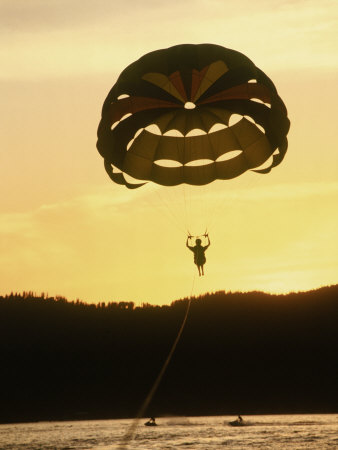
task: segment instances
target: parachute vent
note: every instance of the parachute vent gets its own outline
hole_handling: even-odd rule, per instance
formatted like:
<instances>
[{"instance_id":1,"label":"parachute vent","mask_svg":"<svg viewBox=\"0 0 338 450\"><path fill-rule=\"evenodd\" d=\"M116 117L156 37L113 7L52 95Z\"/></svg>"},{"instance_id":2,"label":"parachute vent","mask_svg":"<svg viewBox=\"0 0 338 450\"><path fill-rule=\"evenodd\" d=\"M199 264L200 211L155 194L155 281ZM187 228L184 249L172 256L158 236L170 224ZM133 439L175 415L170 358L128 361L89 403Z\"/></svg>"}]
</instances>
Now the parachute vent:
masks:
<instances>
[{"instance_id":1,"label":"parachute vent","mask_svg":"<svg viewBox=\"0 0 338 450\"><path fill-rule=\"evenodd\" d=\"M195 109L196 105L195 103L191 102L187 102L184 104L184 108L189 110L194 109Z\"/></svg>"}]
</instances>

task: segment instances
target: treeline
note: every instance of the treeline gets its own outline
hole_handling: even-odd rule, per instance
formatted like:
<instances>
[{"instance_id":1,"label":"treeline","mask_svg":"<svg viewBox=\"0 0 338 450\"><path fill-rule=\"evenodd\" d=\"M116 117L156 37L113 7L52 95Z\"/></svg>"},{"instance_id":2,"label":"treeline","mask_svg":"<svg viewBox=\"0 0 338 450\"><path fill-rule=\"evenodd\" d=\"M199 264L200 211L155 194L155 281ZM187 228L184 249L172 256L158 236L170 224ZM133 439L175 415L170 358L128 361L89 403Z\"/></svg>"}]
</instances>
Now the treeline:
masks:
<instances>
[{"instance_id":1,"label":"treeline","mask_svg":"<svg viewBox=\"0 0 338 450\"><path fill-rule=\"evenodd\" d=\"M307 292L282 295L270 295L259 292L241 293L218 292L193 298L187 323L179 344L148 412L157 416L167 414L193 415L220 414L338 412L336 391L337 373L337 351L338 285ZM169 306L155 306L147 304L137 307L131 302L115 302L90 305L78 300L69 302L63 297L53 297L27 292L0 296L0 354L1 358L0 387L0 422L33 420L132 417L138 410L164 362L180 327L189 299L176 300Z\"/></svg>"}]
</instances>

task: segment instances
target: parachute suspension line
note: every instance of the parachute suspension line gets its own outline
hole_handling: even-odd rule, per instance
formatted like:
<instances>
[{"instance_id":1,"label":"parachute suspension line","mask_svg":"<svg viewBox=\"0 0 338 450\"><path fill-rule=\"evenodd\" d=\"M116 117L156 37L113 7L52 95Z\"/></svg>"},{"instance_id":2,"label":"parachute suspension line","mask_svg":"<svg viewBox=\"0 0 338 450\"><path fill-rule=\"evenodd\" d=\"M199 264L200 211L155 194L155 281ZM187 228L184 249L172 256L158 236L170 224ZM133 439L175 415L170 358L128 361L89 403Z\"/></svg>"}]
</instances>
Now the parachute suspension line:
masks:
<instances>
[{"instance_id":1,"label":"parachute suspension line","mask_svg":"<svg viewBox=\"0 0 338 450\"><path fill-rule=\"evenodd\" d=\"M210 207L208 199L208 194L209 184L201 184L203 185L191 186L191 202L194 206L193 209L195 214L194 221L191 225L194 229L194 233L200 234L205 233L208 225L209 209ZM206 179L206 174L207 170L206 161L201 161L202 164L195 169L199 169L202 175L202 179ZM207 148L206 150L205 145L203 142L203 149L202 154L208 155ZM192 155L194 155L194 150L195 149L191 148Z\"/></svg>"},{"instance_id":2,"label":"parachute suspension line","mask_svg":"<svg viewBox=\"0 0 338 450\"><path fill-rule=\"evenodd\" d=\"M203 190L204 186L198 186L188 183L184 183L182 193L185 205L186 227L189 235L190 230L194 234L203 232L201 228L204 226L204 207L203 196L199 195ZM194 147L194 141L189 137L184 137L184 150L186 157L187 165L196 163L196 153ZM203 170L203 167L196 167L196 170ZM192 166L188 169L191 170Z\"/></svg>"},{"instance_id":3,"label":"parachute suspension line","mask_svg":"<svg viewBox=\"0 0 338 450\"><path fill-rule=\"evenodd\" d=\"M234 196L231 192L231 198L227 201L226 194L224 199L224 194L221 194L218 199L215 200L215 205L209 216L208 228L209 230L213 230L217 223L217 222L222 215L224 219L226 216L227 218L230 213L230 211L233 212L233 205L240 194L237 192ZM228 210L224 213L225 208Z\"/></svg>"},{"instance_id":4,"label":"parachute suspension line","mask_svg":"<svg viewBox=\"0 0 338 450\"><path fill-rule=\"evenodd\" d=\"M185 227L187 231L188 235L189 233L189 223L187 209L187 204L186 191L186 187L184 183L183 185L183 191L184 205L185 223Z\"/></svg>"},{"instance_id":5,"label":"parachute suspension line","mask_svg":"<svg viewBox=\"0 0 338 450\"><path fill-rule=\"evenodd\" d=\"M194 186L189 183L184 184L184 189L186 204L187 230L189 230L195 225L196 215L196 208L194 204ZM193 156L193 151L192 144L190 138L184 137L185 141L184 145L184 149L186 156L186 160L190 162L194 159Z\"/></svg>"},{"instance_id":6,"label":"parachute suspension line","mask_svg":"<svg viewBox=\"0 0 338 450\"><path fill-rule=\"evenodd\" d=\"M182 188L183 192L184 210L184 214L185 226L186 230L188 230L190 225L189 214L188 208L189 204L189 199L187 199L187 186L185 182L183 182ZM186 137L183 137L184 141L184 150L186 146ZM177 143L177 150L179 150L178 145L178 140ZM184 166L183 169L184 171Z\"/></svg>"},{"instance_id":7,"label":"parachute suspension line","mask_svg":"<svg viewBox=\"0 0 338 450\"><path fill-rule=\"evenodd\" d=\"M147 409L153 397L159 386L165 372L175 351L175 350L183 332L188 316L190 309L195 283L196 275L194 275L193 280L192 286L185 313L182 323L175 340L165 361L154 383L137 414L122 440L119 449L124 450L128 448L128 443L134 438L136 430L142 417L144 416Z\"/></svg>"},{"instance_id":8,"label":"parachute suspension line","mask_svg":"<svg viewBox=\"0 0 338 450\"><path fill-rule=\"evenodd\" d=\"M216 186L217 180L215 181L203 186L204 188L204 195L203 195L205 207L205 212L204 210L205 218L205 226L208 231L212 226L212 221L219 209L219 203L215 197ZM203 153L209 156L209 158L213 161L214 169L216 171L216 156L213 150L214 150L212 142L211 143L209 129L207 133L208 144L203 144L205 145ZM203 115L202 114L201 119L204 124L206 129L208 128L205 123ZM205 166L205 172L207 169Z\"/></svg>"},{"instance_id":9,"label":"parachute suspension line","mask_svg":"<svg viewBox=\"0 0 338 450\"><path fill-rule=\"evenodd\" d=\"M159 204L164 207L168 216L177 228L185 234L189 227L191 211L190 202L187 198L187 186L184 182L180 185L166 187L163 189L156 189L156 193L159 199ZM185 137L179 138L179 136L176 140L177 153L179 154L182 148L179 144L179 139L185 139ZM161 209L158 204L157 206L160 211ZM184 145L184 149L186 149L186 145ZM189 195L189 188L188 193Z\"/></svg>"},{"instance_id":10,"label":"parachute suspension line","mask_svg":"<svg viewBox=\"0 0 338 450\"><path fill-rule=\"evenodd\" d=\"M175 227L185 234L187 232L184 228L181 223L180 216L175 214L172 209L175 209L170 207L170 201L169 203L163 194L162 196L157 188L155 192L160 202L160 204L164 206L163 210L156 201L155 203L154 201L154 205L160 213L165 213L166 216L171 222ZM168 192L168 189L166 189L166 192Z\"/></svg>"},{"instance_id":11,"label":"parachute suspension line","mask_svg":"<svg viewBox=\"0 0 338 450\"><path fill-rule=\"evenodd\" d=\"M203 188L203 196L202 194L203 200L203 224L205 228L206 231L209 225L210 215L212 211L211 199L207 197L209 197L210 190L209 189L209 184L204 184L202 190ZM207 149L204 143L204 146L203 153L209 156L208 154L208 147ZM205 173L207 172L207 166L204 164L203 168ZM210 142L210 137L208 131L207 133L208 141ZM211 143L210 145L209 143L209 148L212 149ZM203 115L201 119L203 123Z\"/></svg>"},{"instance_id":12,"label":"parachute suspension line","mask_svg":"<svg viewBox=\"0 0 338 450\"><path fill-rule=\"evenodd\" d=\"M191 191L191 186L187 183L186 185L186 182L183 186L184 198L185 203L186 219L186 227L188 231L191 227L192 223L192 218ZM184 150L186 157L186 161L190 161L191 159L191 150L189 144L189 139L186 137L184 137Z\"/></svg>"}]
</instances>

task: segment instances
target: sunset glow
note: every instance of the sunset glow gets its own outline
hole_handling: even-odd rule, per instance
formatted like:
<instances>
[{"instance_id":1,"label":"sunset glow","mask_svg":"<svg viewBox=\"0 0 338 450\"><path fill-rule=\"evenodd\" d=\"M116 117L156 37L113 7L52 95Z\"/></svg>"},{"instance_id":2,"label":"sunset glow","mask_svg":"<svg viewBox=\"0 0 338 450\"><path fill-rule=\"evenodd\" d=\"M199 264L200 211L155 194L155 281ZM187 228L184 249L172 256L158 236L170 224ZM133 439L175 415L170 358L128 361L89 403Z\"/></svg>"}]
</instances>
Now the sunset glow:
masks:
<instances>
[{"instance_id":1,"label":"sunset glow","mask_svg":"<svg viewBox=\"0 0 338 450\"><path fill-rule=\"evenodd\" d=\"M182 297L220 290L233 291L259 290L280 293L310 289L337 283L338 261L338 160L337 143L338 65L338 2L242 0L235 2L197 0L171 6L159 2L131 0L118 5L108 0L30 0L2 0L0 7L1 38L0 51L4 62L0 75L2 98L1 105L0 294L25 291L46 292L88 302L131 301L137 303L167 304ZM215 43L244 53L273 80L288 110L291 125L288 151L283 162L266 175L247 173L239 179L213 183L202 189L183 187L173 189L149 185L130 191L111 182L103 167L103 160L96 149L96 135L103 101L122 70L145 53L179 43ZM206 276L199 278L190 253L185 246L186 233L203 234L207 225L212 245L207 251Z\"/></svg>"}]
</instances>

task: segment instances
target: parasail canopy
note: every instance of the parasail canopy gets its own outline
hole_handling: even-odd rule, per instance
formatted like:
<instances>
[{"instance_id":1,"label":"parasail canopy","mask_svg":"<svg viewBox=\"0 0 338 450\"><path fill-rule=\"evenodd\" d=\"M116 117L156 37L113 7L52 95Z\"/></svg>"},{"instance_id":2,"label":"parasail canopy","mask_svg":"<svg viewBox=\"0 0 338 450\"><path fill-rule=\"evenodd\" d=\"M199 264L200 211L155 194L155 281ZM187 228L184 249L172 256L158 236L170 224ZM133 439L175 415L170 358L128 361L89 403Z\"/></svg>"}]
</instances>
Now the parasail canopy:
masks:
<instances>
[{"instance_id":1,"label":"parasail canopy","mask_svg":"<svg viewBox=\"0 0 338 450\"><path fill-rule=\"evenodd\" d=\"M127 67L121 74L105 100L98 130L97 148L104 159L105 169L113 181L131 188L139 187L148 181L167 186L173 186L181 184L204 185L216 180L232 179L251 169L265 174L281 162L287 150L287 135L290 123L287 117L287 110L272 81L244 55L236 51L212 44L183 44L149 53ZM260 169L268 161L268 167ZM132 184L129 177L134 178Z\"/></svg>"}]
</instances>

